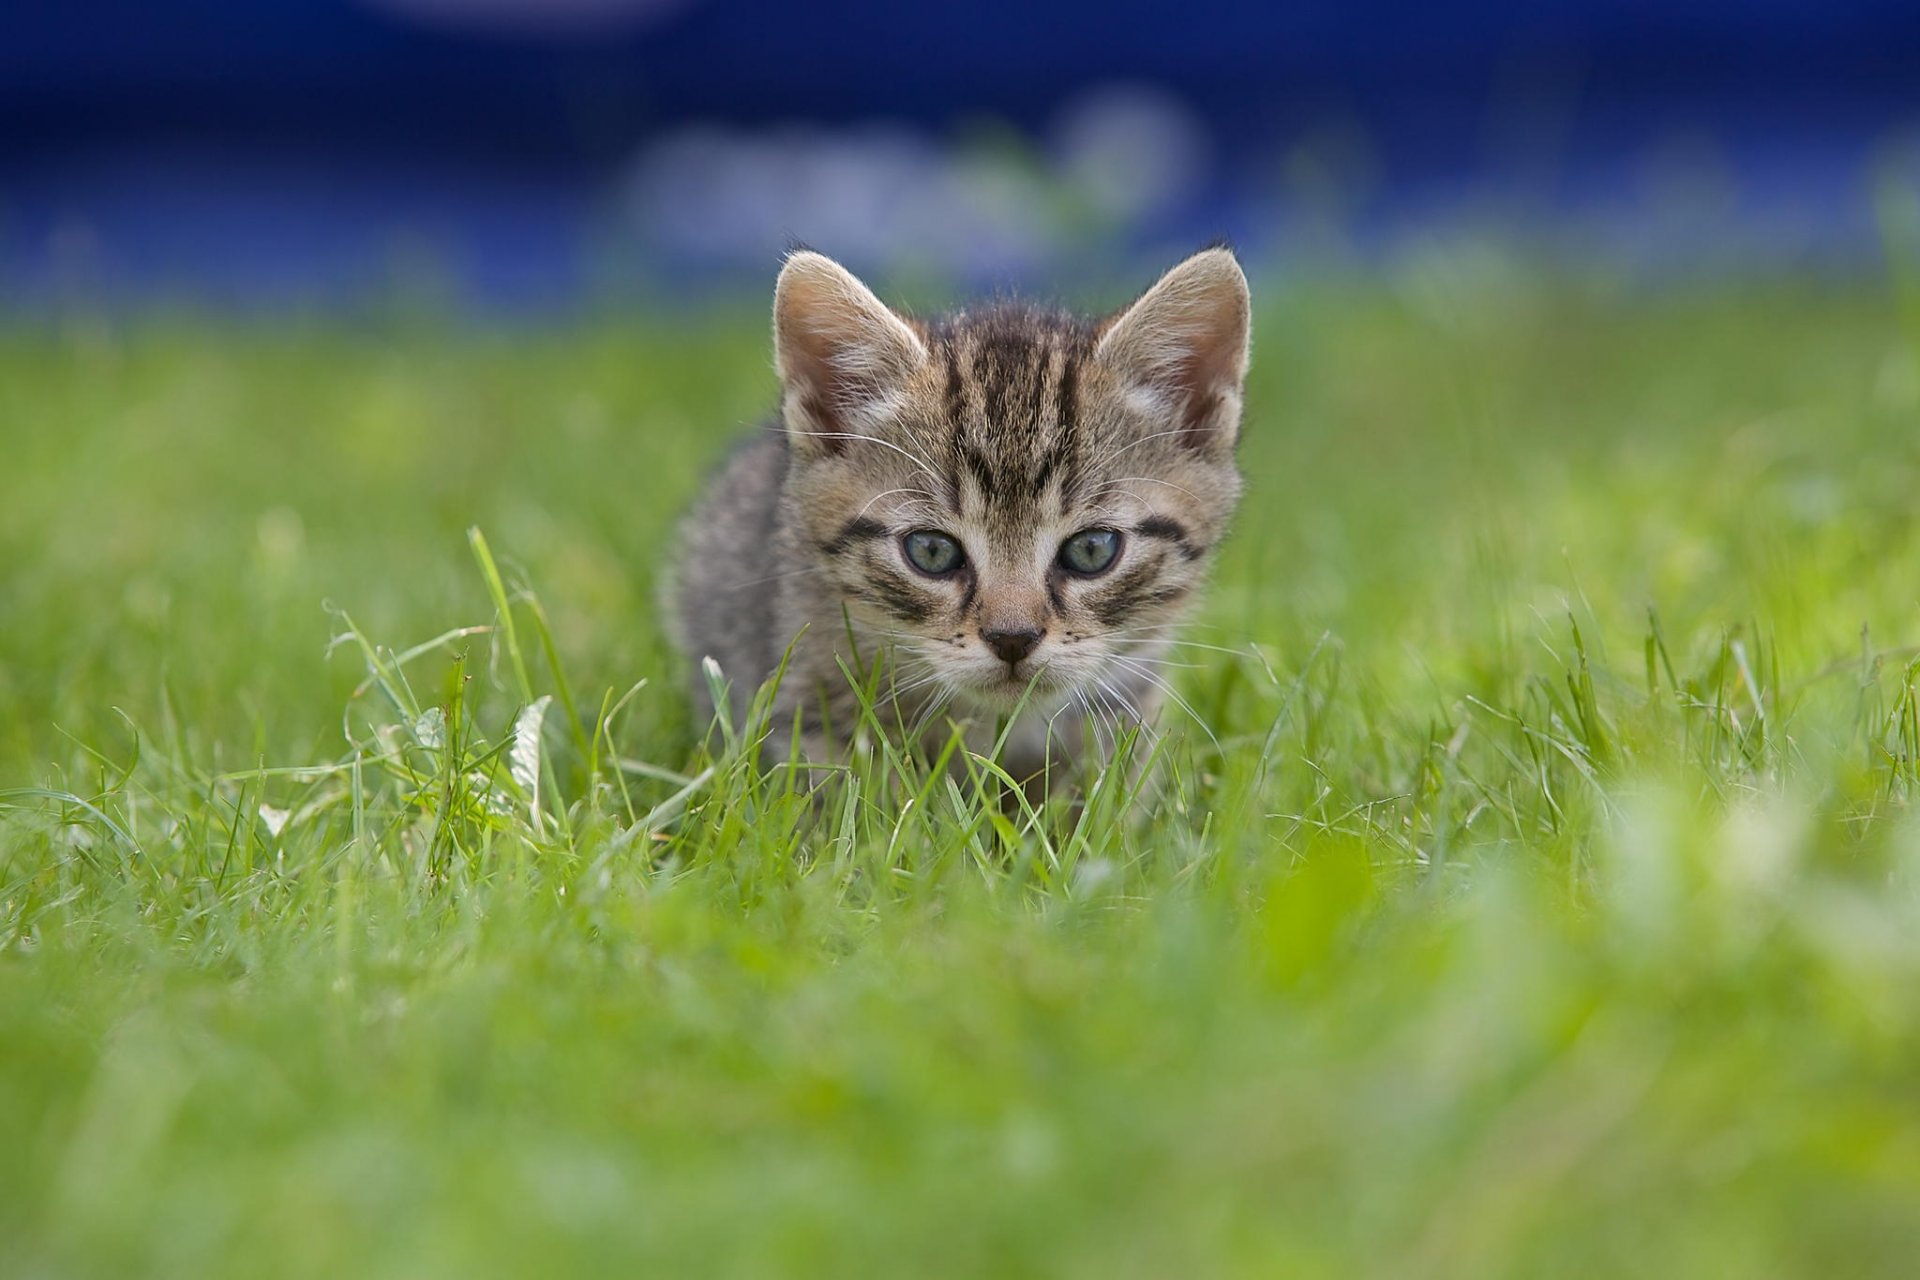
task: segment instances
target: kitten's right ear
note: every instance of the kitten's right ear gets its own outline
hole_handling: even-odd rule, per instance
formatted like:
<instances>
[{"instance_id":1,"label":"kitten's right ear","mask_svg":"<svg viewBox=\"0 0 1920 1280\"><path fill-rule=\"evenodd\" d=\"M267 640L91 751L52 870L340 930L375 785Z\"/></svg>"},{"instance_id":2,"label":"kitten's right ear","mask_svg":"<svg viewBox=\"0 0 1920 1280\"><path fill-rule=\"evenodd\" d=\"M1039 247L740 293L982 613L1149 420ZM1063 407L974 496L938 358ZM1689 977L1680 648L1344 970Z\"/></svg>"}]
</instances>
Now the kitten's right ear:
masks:
<instances>
[{"instance_id":1,"label":"kitten's right ear","mask_svg":"<svg viewBox=\"0 0 1920 1280\"><path fill-rule=\"evenodd\" d=\"M796 449L817 456L841 452L852 437L866 434L894 405L901 387L929 354L919 336L851 273L827 257L808 250L790 254L777 282L774 306L775 363L784 388L783 410L789 438Z\"/></svg>"},{"instance_id":2,"label":"kitten's right ear","mask_svg":"<svg viewBox=\"0 0 1920 1280\"><path fill-rule=\"evenodd\" d=\"M1173 416L1182 442L1206 454L1230 455L1239 428L1243 384L1248 370L1251 303L1246 278L1231 250L1214 247L1196 254L1169 270L1153 287L1104 326L1095 353L1159 411Z\"/></svg>"}]
</instances>

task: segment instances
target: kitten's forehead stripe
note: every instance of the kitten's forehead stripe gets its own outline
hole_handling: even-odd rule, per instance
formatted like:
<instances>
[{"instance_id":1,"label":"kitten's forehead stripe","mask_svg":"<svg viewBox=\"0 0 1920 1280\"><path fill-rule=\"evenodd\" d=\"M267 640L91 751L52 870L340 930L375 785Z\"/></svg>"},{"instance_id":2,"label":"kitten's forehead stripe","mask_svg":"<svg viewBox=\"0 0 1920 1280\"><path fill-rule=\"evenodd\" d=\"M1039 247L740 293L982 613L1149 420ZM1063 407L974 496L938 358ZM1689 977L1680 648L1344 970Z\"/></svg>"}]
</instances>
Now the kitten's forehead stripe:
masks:
<instances>
[{"instance_id":1,"label":"kitten's forehead stripe","mask_svg":"<svg viewBox=\"0 0 1920 1280\"><path fill-rule=\"evenodd\" d=\"M1002 488L991 458L963 435L955 440L954 447L962 462L973 477L984 499L988 501Z\"/></svg>"},{"instance_id":2,"label":"kitten's forehead stripe","mask_svg":"<svg viewBox=\"0 0 1920 1280\"><path fill-rule=\"evenodd\" d=\"M944 445L955 469L971 478L984 503L998 520L1027 522L1035 518L1040 503L1057 490L1063 504L1077 497L1084 484L1088 461L1083 455L1079 419L1081 368L1092 350L1093 330L1083 319L1010 302L950 317L932 335L944 365Z\"/></svg>"},{"instance_id":3,"label":"kitten's forehead stripe","mask_svg":"<svg viewBox=\"0 0 1920 1280\"><path fill-rule=\"evenodd\" d=\"M945 409L948 427L957 430L963 416L965 403L965 384L960 365L958 349L951 340L940 343L946 366Z\"/></svg>"},{"instance_id":4,"label":"kitten's forehead stripe","mask_svg":"<svg viewBox=\"0 0 1920 1280\"><path fill-rule=\"evenodd\" d=\"M1081 353L1073 348L1062 351L1061 365L1055 388L1055 430L1054 443L1048 458L1059 460L1063 471L1061 486L1063 502L1070 503L1077 497L1083 472L1078 455L1078 381Z\"/></svg>"}]
</instances>

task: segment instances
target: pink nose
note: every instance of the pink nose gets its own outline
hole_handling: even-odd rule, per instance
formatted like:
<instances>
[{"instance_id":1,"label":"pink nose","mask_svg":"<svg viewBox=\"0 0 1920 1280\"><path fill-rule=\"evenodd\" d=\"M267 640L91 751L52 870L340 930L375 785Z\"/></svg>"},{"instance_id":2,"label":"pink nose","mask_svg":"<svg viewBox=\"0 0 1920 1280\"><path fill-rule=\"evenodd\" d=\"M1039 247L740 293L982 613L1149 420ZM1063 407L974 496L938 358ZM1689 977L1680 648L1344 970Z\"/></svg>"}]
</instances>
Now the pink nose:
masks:
<instances>
[{"instance_id":1,"label":"pink nose","mask_svg":"<svg viewBox=\"0 0 1920 1280\"><path fill-rule=\"evenodd\" d=\"M1009 664L1016 664L1033 652L1043 637L1045 632L1038 627L1017 630L981 629L981 637L996 655Z\"/></svg>"}]
</instances>

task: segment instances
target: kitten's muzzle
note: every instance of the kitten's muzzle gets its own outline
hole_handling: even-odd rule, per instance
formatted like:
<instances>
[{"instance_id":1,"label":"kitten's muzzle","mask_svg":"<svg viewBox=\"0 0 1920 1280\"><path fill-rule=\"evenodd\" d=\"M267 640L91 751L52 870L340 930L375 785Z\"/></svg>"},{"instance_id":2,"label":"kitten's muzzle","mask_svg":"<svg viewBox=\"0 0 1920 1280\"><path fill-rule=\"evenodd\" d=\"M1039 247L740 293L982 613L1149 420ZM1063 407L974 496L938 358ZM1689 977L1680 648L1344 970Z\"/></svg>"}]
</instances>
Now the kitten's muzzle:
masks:
<instances>
[{"instance_id":1,"label":"kitten's muzzle","mask_svg":"<svg viewBox=\"0 0 1920 1280\"><path fill-rule=\"evenodd\" d=\"M1042 628L1028 628L1016 630L990 629L983 628L980 633L982 639L999 658L1011 665L1017 664L1031 654L1046 634Z\"/></svg>"}]
</instances>

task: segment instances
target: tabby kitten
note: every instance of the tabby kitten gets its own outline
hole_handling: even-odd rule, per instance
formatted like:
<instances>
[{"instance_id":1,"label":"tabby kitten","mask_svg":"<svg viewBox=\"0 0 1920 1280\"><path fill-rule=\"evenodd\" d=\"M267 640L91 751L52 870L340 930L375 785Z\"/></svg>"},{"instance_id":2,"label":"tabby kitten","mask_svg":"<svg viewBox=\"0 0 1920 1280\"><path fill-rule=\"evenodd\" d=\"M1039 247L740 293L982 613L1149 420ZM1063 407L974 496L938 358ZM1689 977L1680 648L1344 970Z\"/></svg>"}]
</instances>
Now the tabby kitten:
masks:
<instances>
[{"instance_id":1,"label":"tabby kitten","mask_svg":"<svg viewBox=\"0 0 1920 1280\"><path fill-rule=\"evenodd\" d=\"M986 751L1006 732L1001 764L1016 777L1033 778L1090 750L1109 752L1117 728L1151 721L1165 688L1160 668L1174 624L1191 604L1242 488L1234 457L1249 350L1249 292L1234 254L1216 247L1182 261L1130 306L1102 321L1001 301L922 321L892 311L849 271L814 251L793 252L777 280L773 345L783 390L782 423L732 455L684 526L674 599L679 644L695 660L711 656L731 682L731 713L741 723L753 692L792 653L774 702L768 754L785 758L796 735L803 757L831 760L858 723L858 699L847 673L877 672L887 724L943 740L958 722L971 749Z\"/></svg>"}]
</instances>

